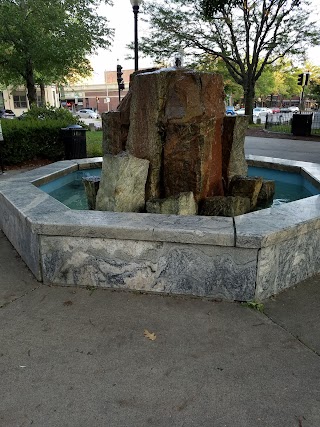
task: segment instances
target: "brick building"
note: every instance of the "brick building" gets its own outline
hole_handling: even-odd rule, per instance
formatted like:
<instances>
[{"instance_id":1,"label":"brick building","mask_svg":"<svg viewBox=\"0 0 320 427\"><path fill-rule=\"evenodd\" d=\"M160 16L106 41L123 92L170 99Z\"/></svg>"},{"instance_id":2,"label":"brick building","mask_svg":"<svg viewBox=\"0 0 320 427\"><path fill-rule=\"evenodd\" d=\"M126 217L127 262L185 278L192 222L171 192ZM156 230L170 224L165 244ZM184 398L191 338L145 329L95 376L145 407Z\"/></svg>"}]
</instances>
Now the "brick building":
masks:
<instances>
[{"instance_id":1,"label":"brick building","mask_svg":"<svg viewBox=\"0 0 320 427\"><path fill-rule=\"evenodd\" d=\"M61 88L60 95L61 106L68 108L72 111L77 111L83 108L90 108L99 112L100 114L104 112L115 110L119 103L119 95L117 79L117 71L105 71L104 76L105 84L90 84L74 85L67 87ZM130 77L134 70L131 70L123 70L123 73L122 77L126 88L120 92L121 100L128 92Z\"/></svg>"}]
</instances>

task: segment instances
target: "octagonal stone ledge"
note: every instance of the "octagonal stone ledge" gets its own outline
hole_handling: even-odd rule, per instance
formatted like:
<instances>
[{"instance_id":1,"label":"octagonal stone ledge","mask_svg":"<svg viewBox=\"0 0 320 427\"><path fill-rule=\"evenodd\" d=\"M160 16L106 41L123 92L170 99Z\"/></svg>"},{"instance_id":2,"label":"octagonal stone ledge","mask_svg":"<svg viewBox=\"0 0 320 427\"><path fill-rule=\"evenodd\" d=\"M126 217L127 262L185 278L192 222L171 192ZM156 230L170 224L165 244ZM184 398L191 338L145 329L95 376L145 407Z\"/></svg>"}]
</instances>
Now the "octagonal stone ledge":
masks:
<instances>
[{"instance_id":1,"label":"octagonal stone ledge","mask_svg":"<svg viewBox=\"0 0 320 427\"><path fill-rule=\"evenodd\" d=\"M130 240L170 242L224 246L234 246L234 228L232 218L215 218L194 216L160 215L154 214L103 212L97 211L76 211L68 210L63 212L63 217L59 211L42 215L35 213L29 216L33 232L42 235L70 236L77 237L106 238Z\"/></svg>"},{"instance_id":2,"label":"octagonal stone ledge","mask_svg":"<svg viewBox=\"0 0 320 427\"><path fill-rule=\"evenodd\" d=\"M272 295L275 295L286 289L295 285L310 277L314 276L320 272L320 228L304 234L297 234L293 237L289 239L259 250L255 299L260 300L264 300Z\"/></svg>"},{"instance_id":3,"label":"octagonal stone ledge","mask_svg":"<svg viewBox=\"0 0 320 427\"><path fill-rule=\"evenodd\" d=\"M282 242L298 235L311 233L320 228L320 195L316 195L308 198L299 200L286 204L272 208L266 209L235 217L236 247L261 248Z\"/></svg>"},{"instance_id":4,"label":"octagonal stone ledge","mask_svg":"<svg viewBox=\"0 0 320 427\"><path fill-rule=\"evenodd\" d=\"M67 160L65 161L61 161L50 164L19 174L17 174L2 182L0 182L0 186L4 185L7 182L32 182L36 185L41 185L53 179L51 177L58 178L79 169L77 160Z\"/></svg>"},{"instance_id":5,"label":"octagonal stone ledge","mask_svg":"<svg viewBox=\"0 0 320 427\"><path fill-rule=\"evenodd\" d=\"M48 284L78 285L82 283L97 287L177 294L202 296L223 299L231 301L238 300L242 301L253 299L255 294L255 285L257 250L205 245L183 244L169 242L131 241L126 240L56 236L40 236L41 241L43 281Z\"/></svg>"}]
</instances>

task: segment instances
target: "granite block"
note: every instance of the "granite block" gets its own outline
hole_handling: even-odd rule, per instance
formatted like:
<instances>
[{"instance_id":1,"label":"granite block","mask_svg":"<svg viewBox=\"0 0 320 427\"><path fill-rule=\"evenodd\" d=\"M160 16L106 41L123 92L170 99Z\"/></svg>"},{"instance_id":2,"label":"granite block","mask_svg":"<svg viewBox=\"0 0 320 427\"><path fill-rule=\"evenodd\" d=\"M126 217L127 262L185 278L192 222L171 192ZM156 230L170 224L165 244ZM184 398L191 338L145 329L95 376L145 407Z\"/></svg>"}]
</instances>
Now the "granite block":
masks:
<instances>
[{"instance_id":1,"label":"granite block","mask_svg":"<svg viewBox=\"0 0 320 427\"><path fill-rule=\"evenodd\" d=\"M278 206L235 217L236 243L237 247L249 247L253 248L266 247L274 244L278 242L284 241L299 234L304 234L320 228L320 195L317 195Z\"/></svg>"},{"instance_id":2,"label":"granite block","mask_svg":"<svg viewBox=\"0 0 320 427\"><path fill-rule=\"evenodd\" d=\"M213 218L197 216L160 215L154 214L128 213L101 212L99 211L79 211L67 210L61 215L62 211L57 210L56 212L49 212L45 215L39 216L32 215L33 230L39 234L87 237L116 238L127 240L141 240L183 243L192 243L225 246L234 246L234 231L232 218Z\"/></svg>"},{"instance_id":3,"label":"granite block","mask_svg":"<svg viewBox=\"0 0 320 427\"><path fill-rule=\"evenodd\" d=\"M320 229L308 233L302 234L277 244L264 248L259 251L257 277L256 300L261 300L265 299L274 294L276 294L320 272Z\"/></svg>"},{"instance_id":4,"label":"granite block","mask_svg":"<svg viewBox=\"0 0 320 427\"><path fill-rule=\"evenodd\" d=\"M46 284L54 284L91 286L177 294L185 294L218 298L229 300L248 300L254 297L255 287L257 250L215 247L211 246L139 241L129 241L110 239L96 239L49 236L41 236L43 279Z\"/></svg>"},{"instance_id":5,"label":"granite block","mask_svg":"<svg viewBox=\"0 0 320 427\"><path fill-rule=\"evenodd\" d=\"M9 180L12 182L32 182L36 185L41 185L54 179L72 172L78 170L78 165L76 161L69 160L71 161L62 161L46 165L39 168L35 169L19 174L12 176Z\"/></svg>"},{"instance_id":6,"label":"granite block","mask_svg":"<svg viewBox=\"0 0 320 427\"><path fill-rule=\"evenodd\" d=\"M37 280L42 281L42 273L40 267L40 252L38 235L32 232L31 225L27 217L18 210L0 193L0 227L19 254L36 278Z\"/></svg>"}]
</instances>

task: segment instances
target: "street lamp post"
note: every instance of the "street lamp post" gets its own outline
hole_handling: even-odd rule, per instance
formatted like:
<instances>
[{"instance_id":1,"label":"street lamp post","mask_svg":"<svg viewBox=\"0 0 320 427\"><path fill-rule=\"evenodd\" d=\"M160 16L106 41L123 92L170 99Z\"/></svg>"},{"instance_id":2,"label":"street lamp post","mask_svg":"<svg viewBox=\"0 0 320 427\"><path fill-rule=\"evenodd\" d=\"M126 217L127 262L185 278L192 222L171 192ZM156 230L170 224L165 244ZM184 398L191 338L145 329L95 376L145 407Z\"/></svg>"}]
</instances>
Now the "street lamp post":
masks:
<instances>
[{"instance_id":1,"label":"street lamp post","mask_svg":"<svg viewBox=\"0 0 320 427\"><path fill-rule=\"evenodd\" d=\"M134 17L134 53L135 71L139 70L138 69L138 16L140 4L142 3L142 0L130 0L133 9Z\"/></svg>"}]
</instances>

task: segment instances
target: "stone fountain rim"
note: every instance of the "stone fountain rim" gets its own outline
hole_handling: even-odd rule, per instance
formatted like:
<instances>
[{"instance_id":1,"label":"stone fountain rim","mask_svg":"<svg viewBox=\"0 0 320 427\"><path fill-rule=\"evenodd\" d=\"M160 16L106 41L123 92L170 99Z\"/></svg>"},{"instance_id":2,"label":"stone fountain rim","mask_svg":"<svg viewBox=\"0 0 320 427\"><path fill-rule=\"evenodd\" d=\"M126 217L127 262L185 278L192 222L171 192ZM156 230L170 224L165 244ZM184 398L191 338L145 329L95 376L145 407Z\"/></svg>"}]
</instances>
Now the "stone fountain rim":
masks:
<instances>
[{"instance_id":1,"label":"stone fountain rim","mask_svg":"<svg viewBox=\"0 0 320 427\"><path fill-rule=\"evenodd\" d=\"M88 169L101 166L103 157L97 158L61 161L18 175L0 183L0 194L3 200L18 210L21 218L27 222L32 232L39 235L71 236L113 239L153 241L198 244L246 248L263 248L295 236L297 232L303 234L320 228L320 194L280 206L229 218L225 217L182 216L138 213L124 213L72 210L36 187L56 178L77 170ZM269 166L279 169L298 172L320 189L320 164L250 155L246 157L248 164L259 166Z\"/></svg>"}]
</instances>

